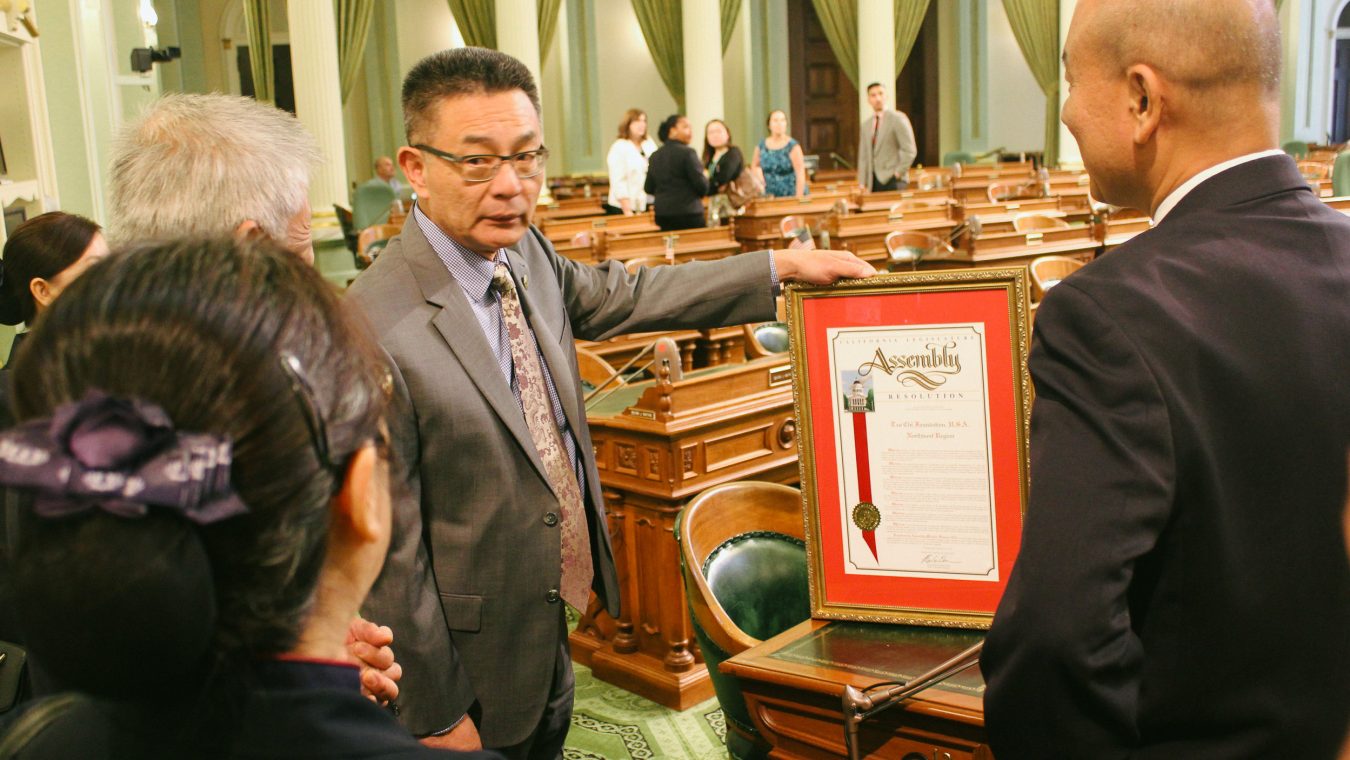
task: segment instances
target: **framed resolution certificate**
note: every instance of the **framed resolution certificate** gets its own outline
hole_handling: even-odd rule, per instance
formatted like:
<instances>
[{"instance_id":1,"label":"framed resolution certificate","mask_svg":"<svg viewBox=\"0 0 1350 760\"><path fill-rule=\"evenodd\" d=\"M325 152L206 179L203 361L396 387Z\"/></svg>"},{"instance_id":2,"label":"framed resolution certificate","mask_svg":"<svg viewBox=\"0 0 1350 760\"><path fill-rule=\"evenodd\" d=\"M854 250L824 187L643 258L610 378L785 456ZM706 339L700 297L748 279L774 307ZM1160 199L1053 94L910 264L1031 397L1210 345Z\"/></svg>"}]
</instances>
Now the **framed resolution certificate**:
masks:
<instances>
[{"instance_id":1,"label":"framed resolution certificate","mask_svg":"<svg viewBox=\"0 0 1350 760\"><path fill-rule=\"evenodd\" d=\"M989 625L1018 551L1028 482L1027 449L1030 390L1025 361L1028 343L1026 271L1022 268L890 274L828 287L788 286L787 299L804 502L813 617L979 628Z\"/></svg>"}]
</instances>

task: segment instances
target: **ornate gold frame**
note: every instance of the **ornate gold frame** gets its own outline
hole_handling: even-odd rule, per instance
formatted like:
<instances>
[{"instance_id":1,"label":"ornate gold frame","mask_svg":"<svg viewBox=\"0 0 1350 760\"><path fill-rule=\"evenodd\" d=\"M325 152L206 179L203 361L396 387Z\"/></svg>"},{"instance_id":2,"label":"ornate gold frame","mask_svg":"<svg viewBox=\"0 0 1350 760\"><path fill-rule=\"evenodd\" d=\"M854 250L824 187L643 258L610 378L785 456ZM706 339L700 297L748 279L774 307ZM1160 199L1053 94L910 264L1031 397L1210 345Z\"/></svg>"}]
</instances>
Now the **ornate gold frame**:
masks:
<instances>
[{"instance_id":1,"label":"ornate gold frame","mask_svg":"<svg viewBox=\"0 0 1350 760\"><path fill-rule=\"evenodd\" d=\"M811 389L807 387L805 333L801 317L804 301L809 299L928 292L948 292L978 289L1005 289L1008 293L1012 364L1016 368L1013 386L1015 395L1021 513L1025 514L1029 485L1028 444L1032 390L1026 363L1029 346L1028 270L1024 267L997 269L968 269L884 274L861 280L844 280L832 286L789 285L785 288L786 316L791 342L794 412L798 426L799 463L805 525L812 618L980 629L988 629L993 614L903 606L888 607L834 603L824 599L822 552L817 497L815 452L808 444L814 440L815 432L810 414Z\"/></svg>"}]
</instances>

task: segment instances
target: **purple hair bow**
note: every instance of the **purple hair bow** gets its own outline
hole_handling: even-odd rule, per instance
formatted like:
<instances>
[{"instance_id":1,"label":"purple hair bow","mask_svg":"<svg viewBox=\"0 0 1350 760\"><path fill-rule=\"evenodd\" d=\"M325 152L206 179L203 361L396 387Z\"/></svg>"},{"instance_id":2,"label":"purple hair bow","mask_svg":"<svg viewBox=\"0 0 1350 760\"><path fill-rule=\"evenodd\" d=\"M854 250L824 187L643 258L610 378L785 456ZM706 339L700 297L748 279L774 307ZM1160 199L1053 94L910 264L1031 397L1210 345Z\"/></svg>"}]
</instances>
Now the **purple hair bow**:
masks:
<instances>
[{"instance_id":1,"label":"purple hair bow","mask_svg":"<svg viewBox=\"0 0 1350 760\"><path fill-rule=\"evenodd\" d=\"M33 420L0 434L0 485L34 492L33 511L42 518L57 518L98 508L120 517L145 517L150 506L172 509L198 525L208 525L249 511L230 485L231 441L218 435L177 432L161 407L141 400L117 398L91 388L82 400L61 405L50 419Z\"/></svg>"}]
</instances>

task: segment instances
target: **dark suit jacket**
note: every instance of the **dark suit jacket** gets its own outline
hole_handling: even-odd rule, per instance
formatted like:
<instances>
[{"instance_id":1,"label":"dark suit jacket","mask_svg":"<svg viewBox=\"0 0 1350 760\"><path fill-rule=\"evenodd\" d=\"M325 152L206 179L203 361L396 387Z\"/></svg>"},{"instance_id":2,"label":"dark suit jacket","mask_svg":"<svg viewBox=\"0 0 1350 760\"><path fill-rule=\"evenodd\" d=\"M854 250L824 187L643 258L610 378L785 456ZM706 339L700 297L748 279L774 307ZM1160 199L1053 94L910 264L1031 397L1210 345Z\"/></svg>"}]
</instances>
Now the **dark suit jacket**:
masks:
<instances>
[{"instance_id":1,"label":"dark suit jacket","mask_svg":"<svg viewBox=\"0 0 1350 760\"><path fill-rule=\"evenodd\" d=\"M997 757L1178 758L1331 757L1345 734L1350 710L1350 569L1340 529L1350 431L1350 221L1315 198L1289 158L1280 155L1240 165L1200 184L1158 225L1053 287L1039 308L1030 362L1037 395L1032 417L1031 490L1021 551L983 652L986 724Z\"/></svg>"},{"instance_id":2,"label":"dark suit jacket","mask_svg":"<svg viewBox=\"0 0 1350 760\"><path fill-rule=\"evenodd\" d=\"M482 708L481 732L486 746L501 747L523 742L542 716L554 671L560 627L560 602L548 593L560 584L560 530L545 515L559 510L523 417L464 294L410 215L401 233L348 290L350 300L367 315L395 370L395 407L389 418L396 460L404 469L392 476L409 487L395 496L393 541L386 566L367 603L366 617L393 627L395 651L404 671L399 702L405 723L418 735L445 729L477 700ZM591 267L558 256L545 238L533 228L508 254L524 309L558 391L584 463L596 591L612 613L618 615L618 589L598 474L584 411L573 338L602 339L628 332L735 324L773 318L768 253L744 254L720 261L647 269L631 276L618 261Z\"/></svg>"},{"instance_id":3,"label":"dark suit jacket","mask_svg":"<svg viewBox=\"0 0 1350 760\"><path fill-rule=\"evenodd\" d=\"M704 209L701 199L708 194L708 181L694 149L683 143L673 140L666 143L650 157L645 186L646 191L654 196L655 216L662 217L702 214Z\"/></svg>"}]
</instances>

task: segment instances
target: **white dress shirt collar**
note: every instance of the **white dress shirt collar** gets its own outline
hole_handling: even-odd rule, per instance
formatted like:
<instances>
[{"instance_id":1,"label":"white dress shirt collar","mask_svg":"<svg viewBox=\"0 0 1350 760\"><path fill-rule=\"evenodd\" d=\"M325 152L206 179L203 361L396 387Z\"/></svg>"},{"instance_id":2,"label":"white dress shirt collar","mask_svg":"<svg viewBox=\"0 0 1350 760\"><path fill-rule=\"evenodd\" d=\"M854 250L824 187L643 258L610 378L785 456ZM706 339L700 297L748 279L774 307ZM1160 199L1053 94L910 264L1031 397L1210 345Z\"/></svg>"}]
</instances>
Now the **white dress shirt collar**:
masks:
<instances>
[{"instance_id":1,"label":"white dress shirt collar","mask_svg":"<svg viewBox=\"0 0 1350 760\"><path fill-rule=\"evenodd\" d=\"M1280 149L1271 149L1237 157L1212 166L1196 174L1174 190L1164 199L1152 216L1154 226L1160 224L1166 216L1180 203L1182 199L1203 182L1227 170L1252 161L1272 156L1285 155Z\"/></svg>"}]
</instances>

